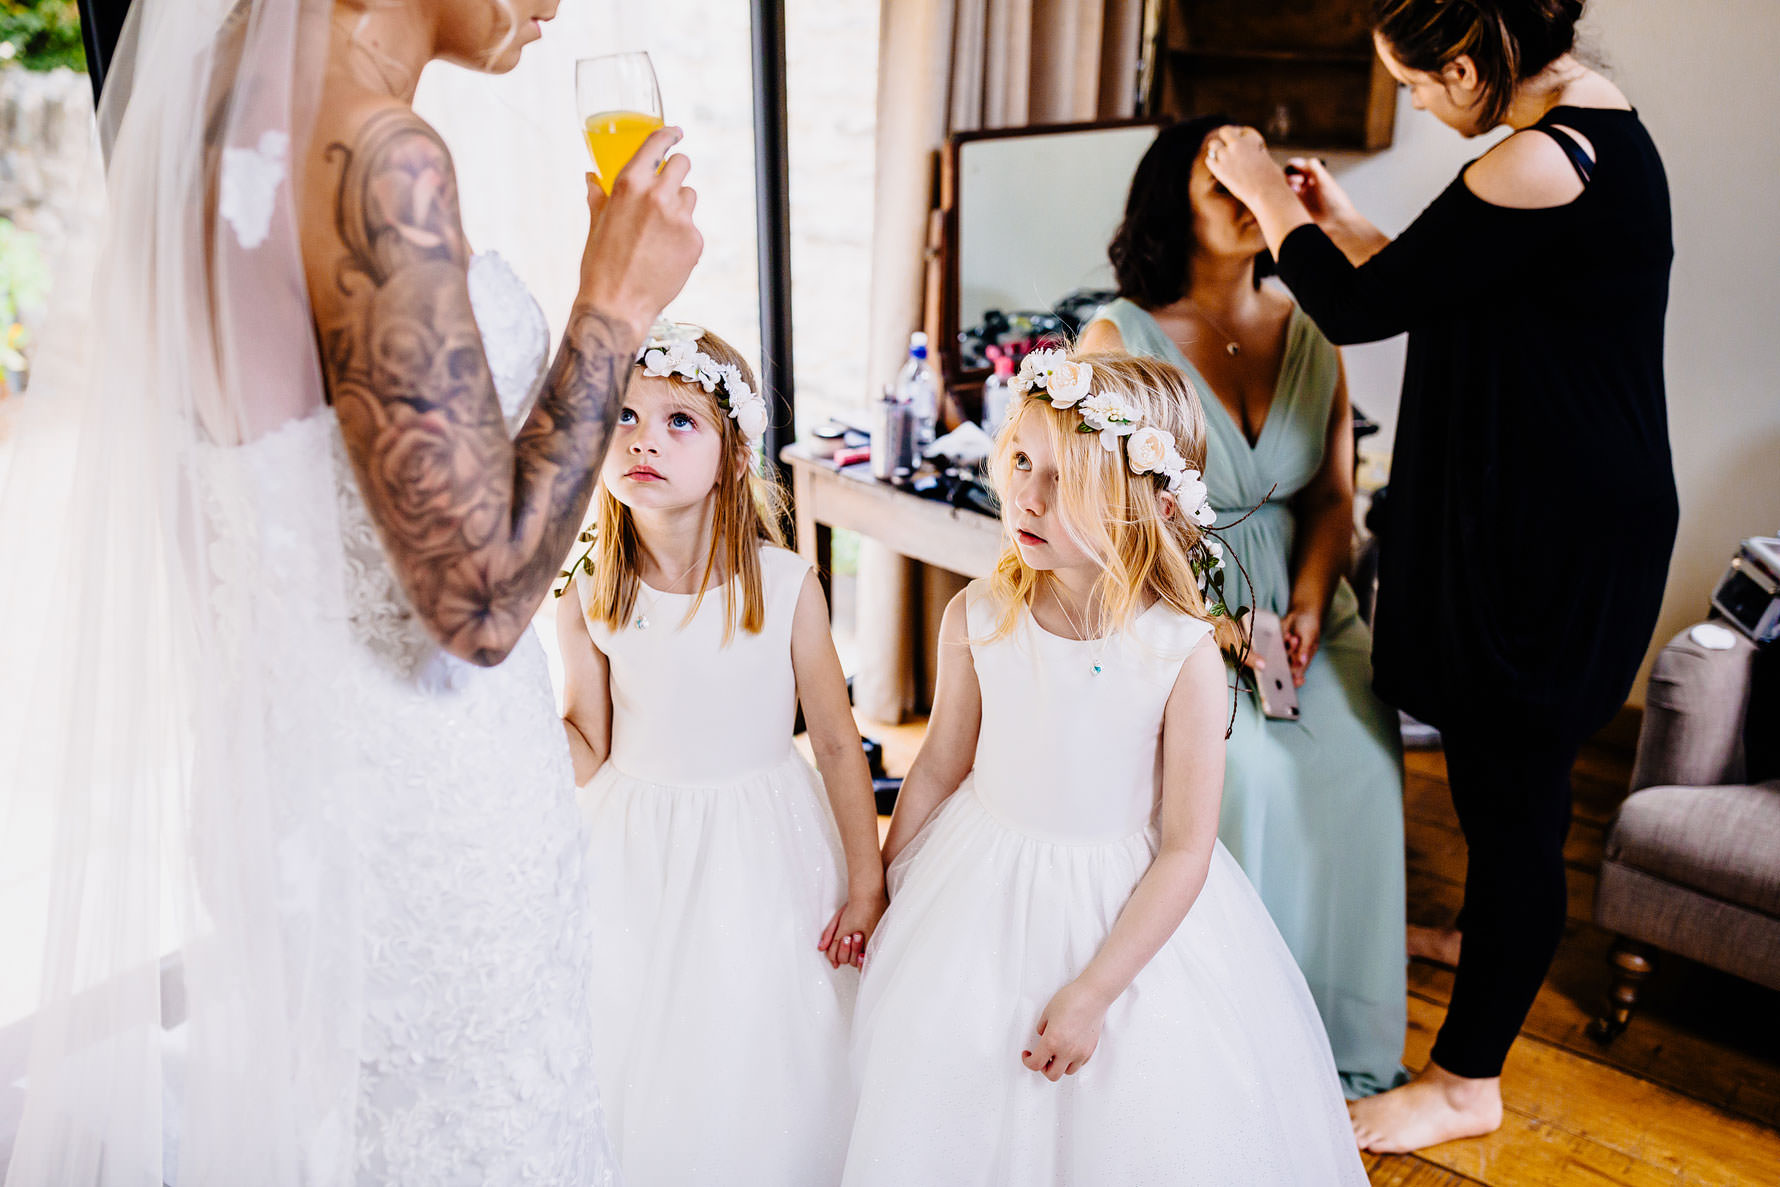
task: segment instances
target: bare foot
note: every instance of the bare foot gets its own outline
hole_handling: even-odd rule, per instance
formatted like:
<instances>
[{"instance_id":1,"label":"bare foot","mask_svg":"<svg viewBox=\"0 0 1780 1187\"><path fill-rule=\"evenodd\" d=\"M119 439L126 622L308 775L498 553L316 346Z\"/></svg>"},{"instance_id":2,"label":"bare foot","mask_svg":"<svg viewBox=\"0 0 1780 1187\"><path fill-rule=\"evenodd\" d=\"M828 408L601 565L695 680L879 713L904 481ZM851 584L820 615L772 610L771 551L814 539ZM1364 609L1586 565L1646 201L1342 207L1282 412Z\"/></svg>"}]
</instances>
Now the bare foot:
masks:
<instances>
[{"instance_id":1,"label":"bare foot","mask_svg":"<svg viewBox=\"0 0 1780 1187\"><path fill-rule=\"evenodd\" d=\"M1457 967L1463 934L1456 928L1438 928L1409 924L1407 928L1407 954L1412 959L1421 959L1449 967Z\"/></svg>"},{"instance_id":2,"label":"bare foot","mask_svg":"<svg viewBox=\"0 0 1780 1187\"><path fill-rule=\"evenodd\" d=\"M1348 1111L1359 1149L1379 1153L1407 1153L1452 1140L1486 1135L1498 1129L1503 1119L1499 1077L1484 1079L1461 1078L1430 1062L1421 1074L1402 1087L1348 1104Z\"/></svg>"}]
</instances>

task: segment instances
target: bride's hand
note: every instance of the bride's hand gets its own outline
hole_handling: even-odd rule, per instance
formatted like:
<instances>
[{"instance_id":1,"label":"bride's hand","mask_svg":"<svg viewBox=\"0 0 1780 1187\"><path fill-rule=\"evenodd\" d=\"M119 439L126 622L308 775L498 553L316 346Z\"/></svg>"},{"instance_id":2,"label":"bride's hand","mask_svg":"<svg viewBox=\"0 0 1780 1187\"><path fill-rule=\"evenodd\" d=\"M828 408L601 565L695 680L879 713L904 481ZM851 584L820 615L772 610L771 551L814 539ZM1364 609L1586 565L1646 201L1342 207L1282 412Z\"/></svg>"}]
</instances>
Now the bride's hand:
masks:
<instances>
[{"instance_id":1,"label":"bride's hand","mask_svg":"<svg viewBox=\"0 0 1780 1187\"><path fill-rule=\"evenodd\" d=\"M678 128L662 128L651 134L614 180L612 196L606 197L591 172L587 177L590 225L582 262L578 301L629 324L638 343L661 311L681 291L702 252L703 240L692 220L697 194L684 184L691 164L683 154L666 155L682 134Z\"/></svg>"}]
</instances>

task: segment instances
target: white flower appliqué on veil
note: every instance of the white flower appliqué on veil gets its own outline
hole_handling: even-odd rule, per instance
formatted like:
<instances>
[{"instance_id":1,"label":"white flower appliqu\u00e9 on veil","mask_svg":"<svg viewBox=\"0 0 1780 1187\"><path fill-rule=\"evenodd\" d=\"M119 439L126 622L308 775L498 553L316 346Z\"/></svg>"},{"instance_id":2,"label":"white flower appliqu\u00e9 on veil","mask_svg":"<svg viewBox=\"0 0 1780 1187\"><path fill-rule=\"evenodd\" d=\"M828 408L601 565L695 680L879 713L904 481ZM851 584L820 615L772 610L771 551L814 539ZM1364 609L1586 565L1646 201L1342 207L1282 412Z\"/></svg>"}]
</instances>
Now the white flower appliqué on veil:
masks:
<instances>
[{"instance_id":1,"label":"white flower appliqu\u00e9 on veil","mask_svg":"<svg viewBox=\"0 0 1780 1187\"><path fill-rule=\"evenodd\" d=\"M252 250L263 244L268 236L277 186L285 178L289 136L281 131L265 131L256 148L229 148L224 150L219 193L219 213L230 224L243 249Z\"/></svg>"}]
</instances>

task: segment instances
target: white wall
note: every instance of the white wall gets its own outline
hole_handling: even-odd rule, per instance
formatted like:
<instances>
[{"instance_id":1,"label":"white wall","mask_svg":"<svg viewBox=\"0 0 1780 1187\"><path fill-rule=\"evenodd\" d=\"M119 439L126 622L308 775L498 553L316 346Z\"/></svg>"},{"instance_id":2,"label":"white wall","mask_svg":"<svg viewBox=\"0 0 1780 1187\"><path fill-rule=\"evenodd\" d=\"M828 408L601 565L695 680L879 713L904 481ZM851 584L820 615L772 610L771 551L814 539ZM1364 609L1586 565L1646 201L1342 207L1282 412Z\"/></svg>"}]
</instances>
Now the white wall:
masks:
<instances>
[{"instance_id":1,"label":"white wall","mask_svg":"<svg viewBox=\"0 0 1780 1187\"><path fill-rule=\"evenodd\" d=\"M1593 55L1636 105L1662 154L1672 194L1676 256L1666 338L1666 369L1672 443L1683 512L1665 606L1651 651L1704 613L1711 589L1743 536L1780 532L1780 318L1776 314L1780 275L1780 168L1780 80L1772 61L1780 40L1780 4L1773 0L1591 0L1583 30L1583 50ZM1362 210L1389 234L1401 230L1488 141L1465 141L1426 114L1412 110L1401 92L1395 141L1384 153L1330 157L1330 164ZM1355 403L1386 425L1380 449L1387 449L1394 427L1404 350L1402 338L1346 352ZM1643 702L1642 675L1632 701Z\"/></svg>"}]
</instances>

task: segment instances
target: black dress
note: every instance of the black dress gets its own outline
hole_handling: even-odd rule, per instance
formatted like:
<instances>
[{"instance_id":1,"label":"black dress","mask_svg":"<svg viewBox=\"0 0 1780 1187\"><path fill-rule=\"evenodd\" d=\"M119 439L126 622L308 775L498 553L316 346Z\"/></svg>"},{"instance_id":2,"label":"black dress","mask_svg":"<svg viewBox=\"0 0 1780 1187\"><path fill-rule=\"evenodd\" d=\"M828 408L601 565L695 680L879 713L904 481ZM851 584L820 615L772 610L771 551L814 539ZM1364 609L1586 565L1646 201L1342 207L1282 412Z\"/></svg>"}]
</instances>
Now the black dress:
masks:
<instances>
[{"instance_id":1,"label":"black dress","mask_svg":"<svg viewBox=\"0 0 1780 1187\"><path fill-rule=\"evenodd\" d=\"M1672 245L1666 180L1653 144L1634 112L1559 107L1539 123L1564 148L1584 181L1583 194L1565 207L1522 211L1489 205L1457 178L1401 236L1356 270L1315 227L1296 229L1281 246L1280 271L1309 315L1337 342L1364 341L1408 330L1410 338L1381 553L1374 654L1375 684L1382 697L1441 727L1452 799L1467 843L1462 945L1448 1011L1431 1053L1432 1062L1462 1077L1497 1077L1562 937L1567 904L1563 843L1571 818L1570 772L1580 743L1617 711L1646 652L1660 604L1678 516L1666 427L1662 343ZM1563 129L1573 128L1593 144L1592 161Z\"/></svg>"},{"instance_id":2,"label":"black dress","mask_svg":"<svg viewBox=\"0 0 1780 1187\"><path fill-rule=\"evenodd\" d=\"M1678 519L1665 410L1663 331L1673 249L1667 182L1655 146L1634 111L1558 107L1539 126L1574 128L1591 142L1596 163L1581 195L1567 206L1531 210L1497 207L1473 195L1460 175L1401 236L1356 269L1317 227L1300 227L1280 247L1279 272L1310 317L1338 344L1376 340L1408 331L1409 343L1382 540L1374 649L1375 685L1384 699L1437 726L1461 716L1533 720L1577 740L1603 726L1623 703L1655 628ZM1584 174L1589 164L1570 141L1566 147Z\"/></svg>"}]
</instances>

